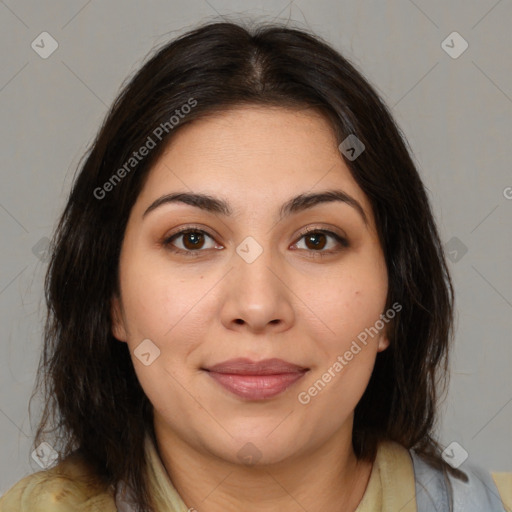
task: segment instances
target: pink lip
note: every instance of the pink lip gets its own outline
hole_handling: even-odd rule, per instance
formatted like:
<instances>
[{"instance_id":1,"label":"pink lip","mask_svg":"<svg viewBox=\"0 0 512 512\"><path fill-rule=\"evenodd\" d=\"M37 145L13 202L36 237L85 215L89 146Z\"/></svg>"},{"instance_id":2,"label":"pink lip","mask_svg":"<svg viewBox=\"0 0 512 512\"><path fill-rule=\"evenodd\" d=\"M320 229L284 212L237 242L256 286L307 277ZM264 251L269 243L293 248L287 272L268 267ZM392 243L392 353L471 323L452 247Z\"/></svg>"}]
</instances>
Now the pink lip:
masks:
<instances>
[{"instance_id":1,"label":"pink lip","mask_svg":"<svg viewBox=\"0 0 512 512\"><path fill-rule=\"evenodd\" d=\"M245 399L254 400L261 400L273 397L281 393L298 380L303 377L308 369L279 359L269 359L257 362L244 358L239 358L220 363L205 369L212 378L230 392Z\"/></svg>"}]
</instances>

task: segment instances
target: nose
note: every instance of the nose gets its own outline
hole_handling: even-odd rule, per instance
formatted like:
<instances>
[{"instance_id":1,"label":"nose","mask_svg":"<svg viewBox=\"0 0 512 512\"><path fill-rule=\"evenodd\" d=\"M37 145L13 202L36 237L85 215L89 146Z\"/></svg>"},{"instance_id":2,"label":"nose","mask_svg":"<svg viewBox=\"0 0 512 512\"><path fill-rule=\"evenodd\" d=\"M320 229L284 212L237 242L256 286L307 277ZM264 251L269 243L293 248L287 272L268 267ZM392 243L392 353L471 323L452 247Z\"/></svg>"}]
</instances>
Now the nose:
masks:
<instances>
[{"instance_id":1,"label":"nose","mask_svg":"<svg viewBox=\"0 0 512 512\"><path fill-rule=\"evenodd\" d=\"M294 295L291 288L290 278L283 267L277 264L277 258L273 258L270 249L265 249L254 261L249 262L235 253L233 259L233 267L226 277L224 292L224 299L221 311L221 320L224 326L229 329L254 333L270 332L275 333L282 332L290 328L293 324L295 315L292 299Z\"/></svg>"}]
</instances>

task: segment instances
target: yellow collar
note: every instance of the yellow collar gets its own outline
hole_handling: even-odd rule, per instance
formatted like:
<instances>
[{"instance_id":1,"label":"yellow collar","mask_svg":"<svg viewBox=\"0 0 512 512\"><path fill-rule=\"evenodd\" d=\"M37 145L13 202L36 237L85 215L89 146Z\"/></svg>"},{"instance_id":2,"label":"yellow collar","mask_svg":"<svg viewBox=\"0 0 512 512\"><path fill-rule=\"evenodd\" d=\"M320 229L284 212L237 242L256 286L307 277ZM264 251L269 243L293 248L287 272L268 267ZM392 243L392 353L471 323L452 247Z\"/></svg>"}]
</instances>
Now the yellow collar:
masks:
<instances>
[{"instance_id":1,"label":"yellow collar","mask_svg":"<svg viewBox=\"0 0 512 512\"><path fill-rule=\"evenodd\" d=\"M415 484L412 460L407 449L397 443L390 441L385 441L380 443L366 490L356 512L374 512L378 510L385 512L417 512L415 496ZM187 512L191 509L186 505L170 480L161 459L151 438L147 436L145 442L145 446L148 463L148 477L150 488L150 494L155 502L156 512ZM130 504L130 498L126 488L121 487L116 497L116 502L119 512L132 512L133 508Z\"/></svg>"}]
</instances>

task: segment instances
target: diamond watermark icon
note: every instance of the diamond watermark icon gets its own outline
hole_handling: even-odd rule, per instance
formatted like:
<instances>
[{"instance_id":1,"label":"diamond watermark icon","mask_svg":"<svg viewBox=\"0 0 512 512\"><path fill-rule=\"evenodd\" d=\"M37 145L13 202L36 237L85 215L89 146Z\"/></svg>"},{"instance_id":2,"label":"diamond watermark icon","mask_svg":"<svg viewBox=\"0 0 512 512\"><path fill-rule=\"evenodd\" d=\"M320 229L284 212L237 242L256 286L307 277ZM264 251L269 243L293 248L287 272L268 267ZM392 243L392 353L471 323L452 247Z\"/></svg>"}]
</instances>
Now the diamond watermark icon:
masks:
<instances>
[{"instance_id":1,"label":"diamond watermark icon","mask_svg":"<svg viewBox=\"0 0 512 512\"><path fill-rule=\"evenodd\" d=\"M48 251L50 242L47 237L42 237L32 248L32 253L42 262L46 262L50 256Z\"/></svg>"},{"instance_id":2,"label":"diamond watermark icon","mask_svg":"<svg viewBox=\"0 0 512 512\"><path fill-rule=\"evenodd\" d=\"M456 263L460 261L468 251L468 247L458 238L454 236L446 243L444 247L447 257L452 263Z\"/></svg>"},{"instance_id":3,"label":"diamond watermark icon","mask_svg":"<svg viewBox=\"0 0 512 512\"><path fill-rule=\"evenodd\" d=\"M59 45L57 41L47 32L42 32L32 41L31 46L32 48L41 58L46 59L50 57L57 49Z\"/></svg>"},{"instance_id":4,"label":"diamond watermark icon","mask_svg":"<svg viewBox=\"0 0 512 512\"><path fill-rule=\"evenodd\" d=\"M253 262L262 254L263 250L262 246L252 237L248 236L237 246L236 250L237 254L249 264Z\"/></svg>"},{"instance_id":5,"label":"diamond watermark icon","mask_svg":"<svg viewBox=\"0 0 512 512\"><path fill-rule=\"evenodd\" d=\"M151 365L160 355L160 349L149 339L144 339L137 347L134 351L134 355L146 366Z\"/></svg>"},{"instance_id":6,"label":"diamond watermark icon","mask_svg":"<svg viewBox=\"0 0 512 512\"><path fill-rule=\"evenodd\" d=\"M442 453L442 459L449 464L454 468L458 468L468 457L468 453L460 444L454 441L448 445Z\"/></svg>"},{"instance_id":7,"label":"diamond watermark icon","mask_svg":"<svg viewBox=\"0 0 512 512\"><path fill-rule=\"evenodd\" d=\"M441 43L441 47L452 59L456 59L462 55L466 51L468 47L468 43L458 32L454 31L447 36Z\"/></svg>"},{"instance_id":8,"label":"diamond watermark icon","mask_svg":"<svg viewBox=\"0 0 512 512\"><path fill-rule=\"evenodd\" d=\"M58 454L48 442L42 442L31 454L32 459L38 464L41 468L46 469L53 465L58 458Z\"/></svg>"},{"instance_id":9,"label":"diamond watermark icon","mask_svg":"<svg viewBox=\"0 0 512 512\"><path fill-rule=\"evenodd\" d=\"M339 145L338 148L342 153L348 160L353 161L365 150L365 145L355 134L351 134L343 140Z\"/></svg>"},{"instance_id":10,"label":"diamond watermark icon","mask_svg":"<svg viewBox=\"0 0 512 512\"><path fill-rule=\"evenodd\" d=\"M238 451L237 455L238 459L245 464L250 465L254 464L260 460L262 453L252 442L248 442Z\"/></svg>"}]
</instances>

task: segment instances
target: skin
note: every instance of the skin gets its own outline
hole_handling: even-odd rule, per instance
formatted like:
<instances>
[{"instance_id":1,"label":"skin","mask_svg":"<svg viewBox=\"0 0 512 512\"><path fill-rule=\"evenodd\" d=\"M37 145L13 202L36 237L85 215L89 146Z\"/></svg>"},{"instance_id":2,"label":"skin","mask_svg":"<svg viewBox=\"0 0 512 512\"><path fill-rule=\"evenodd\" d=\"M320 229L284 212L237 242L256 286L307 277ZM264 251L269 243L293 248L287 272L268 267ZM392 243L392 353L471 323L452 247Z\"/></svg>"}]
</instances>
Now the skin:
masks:
<instances>
[{"instance_id":1,"label":"skin","mask_svg":"<svg viewBox=\"0 0 512 512\"><path fill-rule=\"evenodd\" d=\"M120 296L112 301L113 335L128 344L137 376L154 409L154 421L159 453L171 480L188 507L203 511L355 511L366 489L373 463L356 459L351 442L354 410L366 388L378 353L390 345L383 328L306 406L296 397L319 379L365 328L373 326L385 309L388 275L369 200L352 177L338 149L336 140L328 122L314 111L244 105L183 126L175 134L169 146L151 170L128 221L120 257ZM260 401L245 400L228 392L201 369L235 357L247 357L255 361L275 357L309 368L304 377L276 397ZM367 225L355 208L343 202L325 202L278 220L280 206L295 195L339 188L359 202L367 218ZM166 203L142 215L158 197L177 191L203 193L226 200L234 211L230 217L182 203ZM186 235L177 236L167 247L162 241L189 224L206 231L198 250ZM264 251L249 264L235 250L247 236L253 237ZM133 353L145 338L160 350L160 356L146 367ZM350 246L344 247L331 236L315 232L320 249L300 234L308 227L330 230L347 238ZM249 441L258 449L259 459L252 465L243 464L237 454ZM174 253L171 248L198 253L191 256Z\"/></svg>"}]
</instances>

